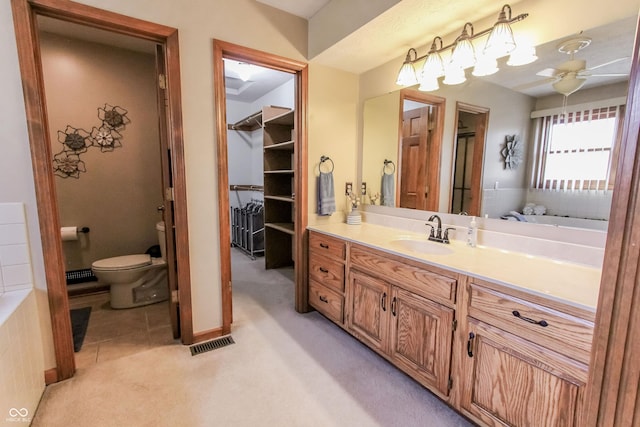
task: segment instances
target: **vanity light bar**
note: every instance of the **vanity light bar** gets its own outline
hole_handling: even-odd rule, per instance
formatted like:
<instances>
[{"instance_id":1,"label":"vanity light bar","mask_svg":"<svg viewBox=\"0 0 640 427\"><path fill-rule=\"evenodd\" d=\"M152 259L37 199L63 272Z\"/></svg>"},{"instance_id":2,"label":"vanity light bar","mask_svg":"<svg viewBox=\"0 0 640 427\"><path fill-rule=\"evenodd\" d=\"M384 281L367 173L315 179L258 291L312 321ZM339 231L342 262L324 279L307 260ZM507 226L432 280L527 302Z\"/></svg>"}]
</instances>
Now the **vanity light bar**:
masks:
<instances>
[{"instance_id":1,"label":"vanity light bar","mask_svg":"<svg viewBox=\"0 0 640 427\"><path fill-rule=\"evenodd\" d=\"M463 83L467 79L459 75L466 68L473 66L479 69L474 71L474 75L479 76L492 74L498 70L494 60L517 50L510 27L512 23L521 21L528 17L528 13L524 13L511 18L511 6L505 4L502 8L497 21L493 26L475 33L473 26L470 22L465 23L462 33L450 44L443 46L442 38L438 36L434 38L429 53L418 57L415 48L410 48L398 74L397 84L403 86L409 86L421 83L420 90L438 90L437 78L445 76L445 83L454 84ZM490 33L483 54L476 57L471 41ZM448 49L452 49L452 62L445 67L440 53ZM423 70L419 77L415 70L415 63L425 60ZM531 60L538 59L532 53ZM495 45L503 46L502 50ZM439 49L436 44L439 40ZM518 61L519 66L523 61Z\"/></svg>"}]
</instances>

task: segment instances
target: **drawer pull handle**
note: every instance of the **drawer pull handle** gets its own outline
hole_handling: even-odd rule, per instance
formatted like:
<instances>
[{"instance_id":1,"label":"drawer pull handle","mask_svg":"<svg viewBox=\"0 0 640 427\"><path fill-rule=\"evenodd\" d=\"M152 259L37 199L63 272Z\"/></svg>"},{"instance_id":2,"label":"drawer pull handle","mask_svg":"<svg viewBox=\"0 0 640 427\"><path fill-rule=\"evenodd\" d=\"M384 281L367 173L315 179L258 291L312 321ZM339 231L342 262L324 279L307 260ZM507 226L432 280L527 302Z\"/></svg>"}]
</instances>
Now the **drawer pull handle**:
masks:
<instances>
[{"instance_id":1,"label":"drawer pull handle","mask_svg":"<svg viewBox=\"0 0 640 427\"><path fill-rule=\"evenodd\" d=\"M396 315L397 297L393 297L391 304L391 311L393 316L395 317Z\"/></svg>"},{"instance_id":2,"label":"drawer pull handle","mask_svg":"<svg viewBox=\"0 0 640 427\"><path fill-rule=\"evenodd\" d=\"M329 270L323 267L319 267L319 271L323 272L324 273L328 273L329 271Z\"/></svg>"},{"instance_id":3,"label":"drawer pull handle","mask_svg":"<svg viewBox=\"0 0 640 427\"><path fill-rule=\"evenodd\" d=\"M384 292L381 298L381 307L383 311L386 311L386 299L387 295L386 292Z\"/></svg>"},{"instance_id":4,"label":"drawer pull handle","mask_svg":"<svg viewBox=\"0 0 640 427\"><path fill-rule=\"evenodd\" d=\"M320 295L319 297L320 301L325 302L323 303L328 303L328 300L326 296Z\"/></svg>"},{"instance_id":5,"label":"drawer pull handle","mask_svg":"<svg viewBox=\"0 0 640 427\"><path fill-rule=\"evenodd\" d=\"M328 249L329 247L329 245L322 243L320 243L319 246L325 249Z\"/></svg>"},{"instance_id":6,"label":"drawer pull handle","mask_svg":"<svg viewBox=\"0 0 640 427\"><path fill-rule=\"evenodd\" d=\"M475 334L472 332L469 333L469 338L467 344L467 353L469 357L473 357L473 341L475 337Z\"/></svg>"},{"instance_id":7,"label":"drawer pull handle","mask_svg":"<svg viewBox=\"0 0 640 427\"><path fill-rule=\"evenodd\" d=\"M525 321L533 324L537 324L543 327L547 327L548 323L544 320L537 321L531 318L525 317L520 314L519 311L515 310L511 312L515 317L519 318Z\"/></svg>"}]
</instances>

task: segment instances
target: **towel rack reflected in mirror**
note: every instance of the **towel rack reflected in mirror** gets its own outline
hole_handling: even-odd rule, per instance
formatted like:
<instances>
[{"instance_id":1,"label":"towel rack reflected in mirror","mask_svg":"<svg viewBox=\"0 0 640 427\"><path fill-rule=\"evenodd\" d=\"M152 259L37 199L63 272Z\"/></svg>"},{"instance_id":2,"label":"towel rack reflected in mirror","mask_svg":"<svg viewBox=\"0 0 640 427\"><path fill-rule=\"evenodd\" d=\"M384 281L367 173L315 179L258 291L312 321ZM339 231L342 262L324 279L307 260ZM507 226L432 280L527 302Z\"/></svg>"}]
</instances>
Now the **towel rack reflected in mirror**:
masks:
<instances>
[{"instance_id":1,"label":"towel rack reflected in mirror","mask_svg":"<svg viewBox=\"0 0 640 427\"><path fill-rule=\"evenodd\" d=\"M334 169L334 162L327 156L322 155L320 158L320 163L319 168L320 172L324 173L332 173ZM322 165L327 161L331 163L331 168L329 171L325 172L322 171L321 169Z\"/></svg>"},{"instance_id":2,"label":"towel rack reflected in mirror","mask_svg":"<svg viewBox=\"0 0 640 427\"><path fill-rule=\"evenodd\" d=\"M384 160L383 173L388 174L394 174L396 169L394 162L390 160L386 159ZM390 173L387 173L387 167L390 165L392 168Z\"/></svg>"}]
</instances>

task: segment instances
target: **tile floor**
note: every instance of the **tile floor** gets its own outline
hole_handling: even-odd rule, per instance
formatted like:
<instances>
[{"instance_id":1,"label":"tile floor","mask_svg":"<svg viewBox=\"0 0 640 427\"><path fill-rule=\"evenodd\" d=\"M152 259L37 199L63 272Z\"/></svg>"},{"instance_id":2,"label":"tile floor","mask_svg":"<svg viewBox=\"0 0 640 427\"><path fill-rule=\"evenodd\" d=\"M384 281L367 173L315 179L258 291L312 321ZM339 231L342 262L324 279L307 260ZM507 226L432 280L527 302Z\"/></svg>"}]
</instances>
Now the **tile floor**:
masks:
<instances>
[{"instance_id":1,"label":"tile floor","mask_svg":"<svg viewBox=\"0 0 640 427\"><path fill-rule=\"evenodd\" d=\"M141 307L123 310L113 310L109 304L109 292L73 297L69 299L70 308L92 307L87 331L82 348L75 355L77 369L88 368L95 364L128 356L159 346L171 344L180 342L173 339L170 321L168 302L162 302Z\"/></svg>"}]
</instances>

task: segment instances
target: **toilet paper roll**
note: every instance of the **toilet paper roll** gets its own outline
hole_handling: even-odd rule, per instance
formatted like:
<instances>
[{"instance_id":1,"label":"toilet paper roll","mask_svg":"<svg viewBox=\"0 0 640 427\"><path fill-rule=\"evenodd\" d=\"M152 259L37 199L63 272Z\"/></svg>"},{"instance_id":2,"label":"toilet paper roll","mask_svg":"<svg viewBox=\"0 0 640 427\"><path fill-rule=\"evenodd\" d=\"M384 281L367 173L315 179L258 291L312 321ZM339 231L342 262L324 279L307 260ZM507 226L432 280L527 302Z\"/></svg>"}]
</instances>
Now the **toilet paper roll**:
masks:
<instances>
[{"instance_id":1,"label":"toilet paper roll","mask_svg":"<svg viewBox=\"0 0 640 427\"><path fill-rule=\"evenodd\" d=\"M73 226L74 227L61 227L61 235L62 241L74 241L78 240L78 232L77 227Z\"/></svg>"}]
</instances>

